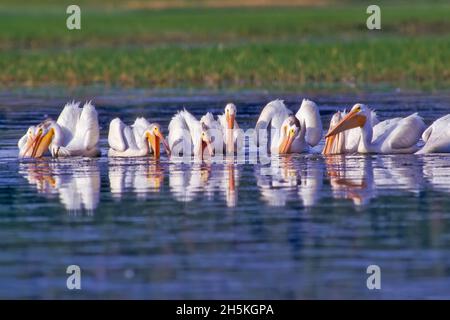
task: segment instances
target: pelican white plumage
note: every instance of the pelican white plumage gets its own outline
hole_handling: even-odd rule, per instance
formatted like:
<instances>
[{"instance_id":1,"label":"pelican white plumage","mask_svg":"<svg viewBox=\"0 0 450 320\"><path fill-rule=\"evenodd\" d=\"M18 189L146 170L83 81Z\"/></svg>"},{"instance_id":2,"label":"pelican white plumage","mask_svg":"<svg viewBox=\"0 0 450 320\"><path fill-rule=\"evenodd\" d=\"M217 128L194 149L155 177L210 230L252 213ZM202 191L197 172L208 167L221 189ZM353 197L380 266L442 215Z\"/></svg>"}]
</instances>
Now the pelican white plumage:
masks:
<instances>
[{"instance_id":1,"label":"pelican white plumage","mask_svg":"<svg viewBox=\"0 0 450 320\"><path fill-rule=\"evenodd\" d=\"M243 146L243 141L238 140L239 134L239 127L236 120L237 109L234 103L228 103L225 107L223 115L218 115L218 121L220 124L221 129L223 133L223 140L225 147L225 152L228 154L232 154L236 151L241 149Z\"/></svg>"},{"instance_id":2,"label":"pelican white plumage","mask_svg":"<svg viewBox=\"0 0 450 320\"><path fill-rule=\"evenodd\" d=\"M63 157L78 156L95 157L100 155L100 151L98 147L99 135L99 127L97 113L94 106L89 102L84 104L83 108L79 108L79 103L72 102L65 105L56 122L49 118L35 127L30 127L26 135L19 140L19 157L29 157L36 158L41 157L48 149L53 157Z\"/></svg>"},{"instance_id":3,"label":"pelican white plumage","mask_svg":"<svg viewBox=\"0 0 450 320\"><path fill-rule=\"evenodd\" d=\"M108 152L108 156L113 157L134 157L145 156L152 152L155 158L160 158L160 143L163 143L167 155L170 155L170 149L164 137L159 124L155 123L150 124L144 117L138 117L131 127L126 125L118 118L113 119L110 124L109 130L108 141L110 148Z\"/></svg>"},{"instance_id":4,"label":"pelican white plumage","mask_svg":"<svg viewBox=\"0 0 450 320\"><path fill-rule=\"evenodd\" d=\"M295 117L292 113L285 105L282 100L275 100L270 102L265 106L260 115L256 125L256 133L258 138L261 138L261 130L266 130L260 143L264 141L267 131L270 123L272 133L270 145L270 151L273 153L285 154L290 153L301 153L318 144L322 136L322 126L318 108L316 104L310 100L304 99Z\"/></svg>"},{"instance_id":5,"label":"pelican white plumage","mask_svg":"<svg viewBox=\"0 0 450 320\"><path fill-rule=\"evenodd\" d=\"M359 153L398 154L399 153L414 153L419 149L417 143L425 129L425 125L422 118L415 113L405 118L395 118L383 121L375 125L372 122L372 111L366 106L362 104L355 104L349 113L345 115L331 131L327 133L326 138L330 137L347 130L359 127L361 136L356 151Z\"/></svg>"},{"instance_id":6,"label":"pelican white plumage","mask_svg":"<svg viewBox=\"0 0 450 320\"><path fill-rule=\"evenodd\" d=\"M175 156L186 156L187 154L202 158L205 150L208 149L209 155L213 157L214 149L208 127L205 123L198 120L190 113L185 108L174 115L169 124L169 130L168 141L170 149Z\"/></svg>"},{"instance_id":7,"label":"pelican white plumage","mask_svg":"<svg viewBox=\"0 0 450 320\"><path fill-rule=\"evenodd\" d=\"M425 144L421 149L416 152L416 154L439 153L450 153L450 113L438 119L431 124L422 134L422 138Z\"/></svg>"},{"instance_id":8,"label":"pelican white plumage","mask_svg":"<svg viewBox=\"0 0 450 320\"><path fill-rule=\"evenodd\" d=\"M361 138L361 132L358 128L354 128L336 134L325 138L325 144L324 148L322 152L324 155L335 154L349 154L356 153L358 148L359 143ZM338 111L331 118L328 132L331 132L337 125L346 115L346 111ZM371 110L370 115L370 120L373 126L376 126L379 122L379 121L375 112ZM382 132L379 130L374 130L378 133Z\"/></svg>"},{"instance_id":9,"label":"pelican white plumage","mask_svg":"<svg viewBox=\"0 0 450 320\"><path fill-rule=\"evenodd\" d=\"M205 115L200 118L200 123L202 127L207 131L210 137L212 149L214 153L218 153L223 152L224 142L222 138L223 134L222 129L220 122L215 120L213 114L208 111Z\"/></svg>"}]
</instances>

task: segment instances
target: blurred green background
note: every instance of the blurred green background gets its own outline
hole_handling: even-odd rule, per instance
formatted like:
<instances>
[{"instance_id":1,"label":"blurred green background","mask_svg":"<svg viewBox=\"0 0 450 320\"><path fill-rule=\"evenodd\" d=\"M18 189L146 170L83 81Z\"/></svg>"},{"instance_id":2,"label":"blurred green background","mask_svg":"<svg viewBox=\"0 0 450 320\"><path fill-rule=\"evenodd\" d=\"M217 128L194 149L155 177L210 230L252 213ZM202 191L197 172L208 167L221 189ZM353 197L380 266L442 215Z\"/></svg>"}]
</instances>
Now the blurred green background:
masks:
<instances>
[{"instance_id":1,"label":"blurred green background","mask_svg":"<svg viewBox=\"0 0 450 320\"><path fill-rule=\"evenodd\" d=\"M53 85L72 87L99 85L107 87L160 88L189 88L237 90L248 89L273 89L291 91L303 89L318 90L383 90L395 88L410 90L446 90L450 84L450 5L448 1L380 1L382 30L368 30L366 25L368 1L297 0L289 1L260 0L202 1L177 0L161 1L119 0L69 1L46 0L38 1L17 1L3 0L0 4L0 82L1 88L24 87L37 87ZM66 9L69 4L78 4L81 8L81 30L70 31L66 27Z\"/></svg>"}]
</instances>

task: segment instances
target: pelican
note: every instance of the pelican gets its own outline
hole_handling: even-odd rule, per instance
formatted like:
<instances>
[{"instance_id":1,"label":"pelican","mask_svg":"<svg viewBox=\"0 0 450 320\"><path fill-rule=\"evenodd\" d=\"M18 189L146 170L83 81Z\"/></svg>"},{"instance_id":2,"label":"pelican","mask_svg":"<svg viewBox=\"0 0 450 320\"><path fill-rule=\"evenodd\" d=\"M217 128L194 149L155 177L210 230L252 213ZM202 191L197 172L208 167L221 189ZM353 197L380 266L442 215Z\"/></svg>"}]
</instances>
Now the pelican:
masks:
<instances>
[{"instance_id":1,"label":"pelican","mask_svg":"<svg viewBox=\"0 0 450 320\"><path fill-rule=\"evenodd\" d=\"M265 106L260 115L256 125L256 133L259 138L261 129L267 131L270 122L273 133L271 139L270 149L272 153L286 154L291 153L301 153L318 144L322 136L322 126L317 105L310 100L304 99L295 117L292 113L285 105L282 100L275 100L270 102Z\"/></svg>"},{"instance_id":2,"label":"pelican","mask_svg":"<svg viewBox=\"0 0 450 320\"><path fill-rule=\"evenodd\" d=\"M357 152L358 146L361 136L361 132L358 128L354 128L339 133L331 136L326 137L325 144L322 154L326 155L333 154L351 154ZM331 132L337 125L346 115L346 111L337 111L332 117L330 121L329 132ZM370 120L373 126L376 126L379 122L379 121L375 112L371 110L370 116Z\"/></svg>"},{"instance_id":3,"label":"pelican","mask_svg":"<svg viewBox=\"0 0 450 320\"><path fill-rule=\"evenodd\" d=\"M164 146L167 155L170 155L170 149L161 131L159 124L155 123L151 124L143 117L138 117L131 127L126 125L118 118L113 119L110 124L108 137L108 141L110 148L108 152L108 157L136 157L145 156L151 152L157 160L160 156L160 142L162 142Z\"/></svg>"},{"instance_id":4,"label":"pelican","mask_svg":"<svg viewBox=\"0 0 450 320\"><path fill-rule=\"evenodd\" d=\"M234 103L228 103L225 107L223 114L218 116L218 120L221 129L223 133L223 139L225 146L225 152L228 154L232 154L238 149L242 148L242 144L238 141L239 131L238 132L239 127L235 119L236 117L237 109Z\"/></svg>"},{"instance_id":5,"label":"pelican","mask_svg":"<svg viewBox=\"0 0 450 320\"><path fill-rule=\"evenodd\" d=\"M53 157L63 157L78 156L95 157L101 155L98 147L99 135L99 127L97 113L94 106L89 102L85 104L83 108L79 108L79 103L72 102L65 105L56 122L49 118L37 126L29 128L26 135L19 140L19 157L28 157L37 158L43 156L48 149Z\"/></svg>"},{"instance_id":6,"label":"pelican","mask_svg":"<svg viewBox=\"0 0 450 320\"><path fill-rule=\"evenodd\" d=\"M219 121L214 120L214 116L208 111L205 115L200 118L200 123L202 127L206 130L210 137L211 142L211 146L214 154L223 151L224 144L223 143L224 140L222 138L225 133L222 130L221 123L220 125Z\"/></svg>"},{"instance_id":7,"label":"pelican","mask_svg":"<svg viewBox=\"0 0 450 320\"><path fill-rule=\"evenodd\" d=\"M450 132L449 128L450 124L450 114L442 117L433 122L423 133L422 138L425 144L416 154L439 153L450 153Z\"/></svg>"},{"instance_id":8,"label":"pelican","mask_svg":"<svg viewBox=\"0 0 450 320\"><path fill-rule=\"evenodd\" d=\"M347 130L359 127L361 136L356 151L359 153L397 154L400 153L414 153L420 148L416 145L425 129L425 125L421 117L416 113L404 118L395 118L383 121L375 125L372 122L372 111L366 106L362 104L355 104L349 113L345 115L333 129L327 133L326 138L327 138Z\"/></svg>"},{"instance_id":9,"label":"pelican","mask_svg":"<svg viewBox=\"0 0 450 320\"><path fill-rule=\"evenodd\" d=\"M202 159L206 148L211 156L213 156L214 152L211 135L210 135L208 126L203 122L198 121L194 116L185 109L174 115L169 124L169 130L168 141L170 149L175 156L185 155L193 155ZM211 118L208 114L207 118Z\"/></svg>"}]
</instances>

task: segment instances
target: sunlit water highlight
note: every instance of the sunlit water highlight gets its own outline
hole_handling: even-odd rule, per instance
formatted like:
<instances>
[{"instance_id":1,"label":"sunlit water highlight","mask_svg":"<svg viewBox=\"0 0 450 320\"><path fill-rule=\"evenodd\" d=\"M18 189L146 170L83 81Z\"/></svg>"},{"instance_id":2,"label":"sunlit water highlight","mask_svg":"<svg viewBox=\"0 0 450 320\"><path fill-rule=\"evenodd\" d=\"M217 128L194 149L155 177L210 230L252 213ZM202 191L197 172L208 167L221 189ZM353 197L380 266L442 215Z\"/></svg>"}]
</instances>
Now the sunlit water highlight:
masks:
<instances>
[{"instance_id":1,"label":"sunlit water highlight","mask_svg":"<svg viewBox=\"0 0 450 320\"><path fill-rule=\"evenodd\" d=\"M16 142L30 125L49 116L56 118L64 101L25 98L20 100L2 98L0 109L0 242L0 298L349 298L450 298L450 155L413 156L342 156L324 157L319 154L322 144L312 154L273 157L270 164L239 164L229 159L221 163L182 163L162 157L158 162L148 158L130 159L47 159L18 161ZM254 127L260 107L274 97L256 96L213 96L165 98L144 97L96 99L102 130L101 148L106 155L108 122L117 115L129 123L140 114L166 127L175 110L185 106L198 116L208 111L221 112L229 99L238 105L238 122L242 128ZM449 96L399 96L313 97L320 106L325 129L333 111L351 106L357 99L376 108L381 119L420 112L428 124L434 119L450 111ZM373 292L366 288L366 267L371 264L380 265L382 273L382 290ZM82 271L82 290L77 292L66 289L66 266L78 264ZM286 97L287 105L294 110L299 106L300 97Z\"/></svg>"}]
</instances>

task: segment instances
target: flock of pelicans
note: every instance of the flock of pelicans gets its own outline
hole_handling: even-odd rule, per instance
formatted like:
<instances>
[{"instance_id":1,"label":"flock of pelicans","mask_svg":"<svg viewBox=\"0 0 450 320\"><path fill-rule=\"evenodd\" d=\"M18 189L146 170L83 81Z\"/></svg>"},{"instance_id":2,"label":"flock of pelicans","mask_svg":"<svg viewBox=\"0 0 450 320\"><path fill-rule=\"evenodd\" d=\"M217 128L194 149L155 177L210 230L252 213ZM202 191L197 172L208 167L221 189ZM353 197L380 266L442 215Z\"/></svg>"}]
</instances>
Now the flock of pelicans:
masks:
<instances>
[{"instance_id":1,"label":"flock of pelicans","mask_svg":"<svg viewBox=\"0 0 450 320\"><path fill-rule=\"evenodd\" d=\"M167 140L160 125L139 117L130 127L117 117L110 122L108 138L110 163L108 174L112 196L120 198L124 190L131 188L141 195L152 190L158 191L163 183L164 173L158 162L135 166L123 166L121 157L143 157L150 155L159 159L161 145L169 156L179 156L186 152L202 159L219 153L233 154L244 150L243 133L236 120L237 110L235 104L229 103L222 114L216 118L209 112L198 120L185 109L176 113L169 122ZM410 167L397 166L395 161L390 165L383 163L377 166L363 159L340 160L335 157L325 157L325 164L299 169L290 157L273 158L270 167L255 168L256 184L263 198L271 205L282 206L289 200L288 196L296 192L305 206L312 206L320 199L325 169L329 178L333 196L337 198L350 198L358 206L366 203L375 195L380 183L382 189L391 186L402 187L415 192L423 185L421 179L431 179L430 184L447 188L434 179L434 162L424 166L424 177L420 174L414 175ZM416 113L403 118L395 118L379 122L374 111L362 104L357 104L348 112L338 112L332 115L322 154L375 153L384 154L450 152L450 114L435 121L427 128L421 117ZM71 102L65 105L57 120L48 119L37 125L29 127L27 132L19 141L19 158L36 158L48 155L55 157L70 157L75 156L96 157L100 155L99 143L100 129L96 109L91 103L81 104ZM267 146L272 154L287 154L307 152L313 147L318 145L324 135L318 107L314 102L304 99L295 116L281 100L270 101L262 110L255 125L254 141L257 146ZM93 211L99 202L100 186L100 174L98 168L81 169L68 176L59 174L67 171L67 167L52 167L46 162L25 162L21 170L30 183L35 184L41 192L52 193L59 192L61 200L70 211L77 211L82 207ZM178 201L193 201L200 190L212 196L217 189L223 194L229 207L236 207L239 178L239 169L228 163L222 172L215 172L208 167L179 168L177 162L169 163L169 186L171 192Z\"/></svg>"},{"instance_id":2,"label":"flock of pelicans","mask_svg":"<svg viewBox=\"0 0 450 320\"><path fill-rule=\"evenodd\" d=\"M240 136L242 132L236 121L237 107L230 102L225 108L224 113L216 118L209 112L198 120L185 109L178 112L172 117L168 127L168 137L166 141L159 124L150 122L141 116L129 127L117 117L110 122L108 138L109 148L108 157L137 157L152 155L156 158L160 158L160 145L162 144L168 156L189 153L201 158L219 153L233 154L245 147ZM349 112L338 112L333 115L325 139L323 154L374 153L385 154L412 153L420 154L450 152L450 114L436 120L427 128L421 117L416 112L404 118L394 118L379 122L374 112L366 106L358 103L353 106ZM48 119L35 126L31 126L18 143L20 158L38 158L48 154L54 157L67 157L76 156L95 157L100 156L99 142L100 132L96 108L89 102L81 108L79 103L72 102L65 105L57 120ZM323 135L322 124L317 104L305 98L295 116L281 100L270 101L262 110L256 124L255 142L260 147L270 134L269 148L272 154L285 154L306 152L319 143ZM420 138L424 143L423 147L419 147Z\"/></svg>"},{"instance_id":3,"label":"flock of pelicans","mask_svg":"<svg viewBox=\"0 0 450 320\"><path fill-rule=\"evenodd\" d=\"M411 199L417 197L423 191L450 194L450 176L445 157L406 157L399 160L395 157L348 157L334 156L319 158L314 157L301 161L290 155L282 157L276 157L267 165L256 165L245 168L228 160L222 165L214 165L208 161L194 163L188 166L174 160L164 164L149 158L130 159L126 158L109 158L105 177L100 161L82 161L73 166L70 161L34 161L20 162L18 171L37 192L47 198L57 198L70 214L87 213L91 215L103 198L121 201L153 201L160 204L162 199L169 199L181 203L195 203L202 208L207 200L217 209L224 205L232 209L238 205L249 206L264 204L271 207L283 207L294 203L300 204L305 208L333 205L332 199L339 200L348 200L357 208L361 208L376 198L386 196L399 199ZM165 208L173 205L172 201L164 201Z\"/></svg>"}]
</instances>

